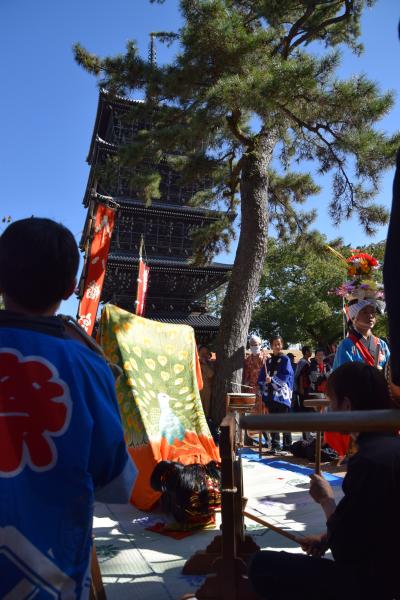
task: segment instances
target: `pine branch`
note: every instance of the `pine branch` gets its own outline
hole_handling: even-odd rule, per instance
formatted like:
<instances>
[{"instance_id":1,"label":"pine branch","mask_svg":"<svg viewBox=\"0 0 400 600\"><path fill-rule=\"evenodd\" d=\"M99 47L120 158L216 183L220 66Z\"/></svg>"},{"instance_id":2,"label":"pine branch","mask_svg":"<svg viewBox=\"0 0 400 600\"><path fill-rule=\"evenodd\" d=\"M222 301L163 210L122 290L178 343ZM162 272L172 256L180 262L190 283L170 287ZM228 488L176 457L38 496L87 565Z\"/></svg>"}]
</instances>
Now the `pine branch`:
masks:
<instances>
[{"instance_id":1,"label":"pine branch","mask_svg":"<svg viewBox=\"0 0 400 600\"><path fill-rule=\"evenodd\" d=\"M249 148L254 148L254 140L251 138L246 136L240 128L239 123L241 115L241 111L237 109L232 111L231 115L226 116L226 120L230 130L236 139L238 139L241 143Z\"/></svg>"},{"instance_id":2,"label":"pine branch","mask_svg":"<svg viewBox=\"0 0 400 600\"><path fill-rule=\"evenodd\" d=\"M324 126L320 124L312 125L304 121L284 106L280 104L278 104L282 111L300 127L314 133L328 149L329 152L334 161L337 165L345 181L346 185L350 192L350 204L356 207L356 203L354 197L354 187L348 176L346 171L344 168L344 162L337 154L334 149L334 145L321 134L320 129L323 128L333 135L336 139L340 139L328 126Z\"/></svg>"},{"instance_id":3,"label":"pine branch","mask_svg":"<svg viewBox=\"0 0 400 600\"><path fill-rule=\"evenodd\" d=\"M281 45L277 47L276 51L273 53L276 54L282 48L282 56L286 59L288 58L290 51L290 44L292 40L299 32L300 28L307 19L312 15L315 10L316 6L316 2L312 1L307 8L304 14L294 23L289 31L288 35L283 39Z\"/></svg>"},{"instance_id":4,"label":"pine branch","mask_svg":"<svg viewBox=\"0 0 400 600\"><path fill-rule=\"evenodd\" d=\"M303 225L299 219L297 214L289 205L279 198L274 189L270 184L269 187L269 192L273 198L276 204L279 204L283 209L284 213L289 213L292 218L293 218L295 222L300 235L304 233L304 229Z\"/></svg>"},{"instance_id":5,"label":"pine branch","mask_svg":"<svg viewBox=\"0 0 400 600\"><path fill-rule=\"evenodd\" d=\"M295 48L310 39L316 36L320 32L332 25L335 25L347 19L351 16L354 6L353 0L345 0L345 12L341 15L327 19L321 22L317 27L313 29L308 31L294 42L288 49L288 55Z\"/></svg>"}]
</instances>

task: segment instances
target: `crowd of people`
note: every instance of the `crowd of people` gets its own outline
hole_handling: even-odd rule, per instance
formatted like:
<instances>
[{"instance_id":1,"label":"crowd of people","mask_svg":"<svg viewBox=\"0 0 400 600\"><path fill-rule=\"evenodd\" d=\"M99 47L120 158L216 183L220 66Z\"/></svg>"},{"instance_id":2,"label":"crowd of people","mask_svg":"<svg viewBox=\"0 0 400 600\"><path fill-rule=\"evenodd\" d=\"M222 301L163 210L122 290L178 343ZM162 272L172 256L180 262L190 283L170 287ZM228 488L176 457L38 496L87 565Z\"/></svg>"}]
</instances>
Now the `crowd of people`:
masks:
<instances>
[{"instance_id":1,"label":"crowd of people","mask_svg":"<svg viewBox=\"0 0 400 600\"><path fill-rule=\"evenodd\" d=\"M255 395L257 413L267 412L273 414L277 413L300 412L311 410L304 407L304 399L308 398L310 393L324 393L328 377L332 370L335 346L331 345L327 349L317 348L314 354L309 346L302 346L302 358L296 363L294 353L284 352L284 339L279 335L273 336L269 341L269 350L264 347L260 337L254 334L249 337L248 347L243 366L242 384L241 388L244 393L251 393ZM204 386L200 393L205 414L212 427L213 425L211 415L212 391L213 380L215 373L215 359L209 348L205 346L199 346L198 350ZM282 447L280 443L280 434L276 432L271 434L264 432L264 445L274 453L285 452L291 452L292 437L289 432L283 432ZM255 444L255 440L246 433L244 443L250 446ZM304 438L309 439L309 434L304 432Z\"/></svg>"},{"instance_id":2,"label":"crowd of people","mask_svg":"<svg viewBox=\"0 0 400 600\"><path fill-rule=\"evenodd\" d=\"M0 578L0 598L17 597L14 589L34 590L24 575L27 571L55 590L59 597L85 599L89 592L94 498L106 502L127 502L138 472L126 449L112 372L104 359L67 332L64 322L55 315L62 300L68 298L75 289L79 255L74 237L65 227L47 219L30 218L11 224L0 237L0 289L6 309L0 311L0 543L9 553L19 557L20 571L3 569ZM400 500L400 438L396 432L353 434L358 449L348 462L348 472L343 485L344 497L336 507L332 490L322 476L312 475L310 494L322 507L327 519L327 530L317 536L298 538L308 556L263 551L255 555L249 570L250 580L262 599L313 599L392 600L400 591L397 573L397 545L400 534L398 507ZM317 348L314 353L305 345L297 366L283 350L284 342L279 335L270 340L270 351L264 352L260 338L251 335L243 372L243 386L257 396L260 406L270 413L287 413L291 410L304 410L304 400L310 393L325 394L331 401L332 410L375 410L394 406L383 373L389 358L388 344L372 335L376 317L374 300L366 298L349 304L349 333L334 353ZM198 349L204 382L202 398L205 413L209 418L214 364L208 347ZM266 434L273 451L280 449L280 433ZM283 448L291 447L290 433L283 433ZM322 557L330 547L334 562ZM372 518L377 506L380 510L380 522Z\"/></svg>"}]
</instances>

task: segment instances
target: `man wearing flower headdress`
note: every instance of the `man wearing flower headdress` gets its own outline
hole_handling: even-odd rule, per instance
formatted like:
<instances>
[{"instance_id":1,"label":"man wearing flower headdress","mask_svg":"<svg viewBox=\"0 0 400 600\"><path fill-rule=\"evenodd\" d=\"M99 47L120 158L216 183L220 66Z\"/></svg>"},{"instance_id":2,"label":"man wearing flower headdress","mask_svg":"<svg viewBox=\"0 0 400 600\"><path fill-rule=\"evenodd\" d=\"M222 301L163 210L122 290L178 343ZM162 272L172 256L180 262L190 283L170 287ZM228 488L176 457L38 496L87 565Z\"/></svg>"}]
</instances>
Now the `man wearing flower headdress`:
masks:
<instances>
[{"instance_id":1,"label":"man wearing flower headdress","mask_svg":"<svg viewBox=\"0 0 400 600\"><path fill-rule=\"evenodd\" d=\"M372 366L376 366L381 369L385 367L390 354L388 347L385 341L377 337L372 334L372 329L376 323L376 301L372 298L367 298L362 300L350 302L347 309L349 318L349 330L348 335L340 344L337 350L333 366L333 370L337 368L342 364L346 362L353 361L364 362Z\"/></svg>"},{"instance_id":2,"label":"man wearing flower headdress","mask_svg":"<svg viewBox=\"0 0 400 600\"><path fill-rule=\"evenodd\" d=\"M354 279L343 285L337 292L348 299L348 305L345 310L348 320L348 335L340 344L337 350L333 366L333 370L345 362L354 361L362 362L383 369L386 364L390 354L387 344L381 339L372 334L372 330L376 323L376 311L383 311L384 305L382 298L383 294L379 286L373 279L373 272L379 268L379 263L375 258L365 253L353 253L351 257L347 259L348 275Z\"/></svg>"},{"instance_id":3,"label":"man wearing flower headdress","mask_svg":"<svg viewBox=\"0 0 400 600\"><path fill-rule=\"evenodd\" d=\"M362 362L380 369L384 369L389 359L390 351L385 341L373 335L372 330L376 323L376 313L384 311L383 293L379 284L373 279L373 275L380 266L378 261L368 254L364 253L353 252L352 256L346 260L348 274L352 279L339 288L336 293L349 301L345 309L348 322L348 336L338 345L333 366L333 371L346 362ZM326 432L324 436L325 442L337 451L342 458L349 452L350 444L350 435L333 432Z\"/></svg>"}]
</instances>

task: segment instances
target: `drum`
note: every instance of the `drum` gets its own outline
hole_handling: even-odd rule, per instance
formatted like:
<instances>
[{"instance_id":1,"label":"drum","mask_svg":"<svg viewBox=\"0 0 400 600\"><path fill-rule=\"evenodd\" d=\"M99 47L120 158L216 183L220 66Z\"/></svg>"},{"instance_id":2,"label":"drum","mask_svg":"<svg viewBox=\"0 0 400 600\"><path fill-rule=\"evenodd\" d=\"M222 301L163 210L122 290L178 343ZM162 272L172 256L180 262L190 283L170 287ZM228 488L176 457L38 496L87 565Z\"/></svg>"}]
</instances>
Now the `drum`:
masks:
<instances>
[{"instance_id":1,"label":"drum","mask_svg":"<svg viewBox=\"0 0 400 600\"><path fill-rule=\"evenodd\" d=\"M239 393L227 393L227 405L230 411L238 410L243 409L241 410L251 409L255 407L256 403L256 394L252 393Z\"/></svg>"}]
</instances>

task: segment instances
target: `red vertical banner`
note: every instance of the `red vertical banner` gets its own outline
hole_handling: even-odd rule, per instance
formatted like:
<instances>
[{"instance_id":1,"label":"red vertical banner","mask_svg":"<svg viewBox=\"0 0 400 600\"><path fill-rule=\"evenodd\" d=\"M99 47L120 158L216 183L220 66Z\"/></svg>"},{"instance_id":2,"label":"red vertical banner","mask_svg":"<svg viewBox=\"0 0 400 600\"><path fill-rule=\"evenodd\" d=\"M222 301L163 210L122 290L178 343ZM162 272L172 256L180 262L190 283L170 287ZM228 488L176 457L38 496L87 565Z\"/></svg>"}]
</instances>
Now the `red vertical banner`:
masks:
<instances>
[{"instance_id":1,"label":"red vertical banner","mask_svg":"<svg viewBox=\"0 0 400 600\"><path fill-rule=\"evenodd\" d=\"M140 257L139 263L137 285L137 298L135 304L136 315L141 316L144 314L145 303L148 286L149 268Z\"/></svg>"},{"instance_id":2,"label":"red vertical banner","mask_svg":"<svg viewBox=\"0 0 400 600\"><path fill-rule=\"evenodd\" d=\"M91 336L95 322L105 276L106 267L114 224L115 216L115 209L109 207L103 204L98 204L96 212L94 233L90 249L90 253L87 258L88 262L88 266L83 295L80 302L78 310L78 322L87 333Z\"/></svg>"}]
</instances>

